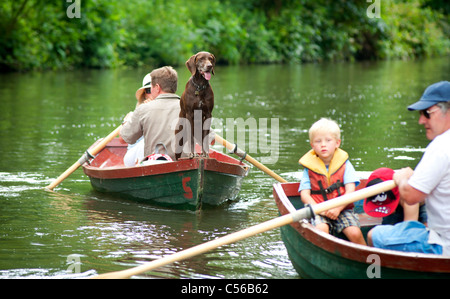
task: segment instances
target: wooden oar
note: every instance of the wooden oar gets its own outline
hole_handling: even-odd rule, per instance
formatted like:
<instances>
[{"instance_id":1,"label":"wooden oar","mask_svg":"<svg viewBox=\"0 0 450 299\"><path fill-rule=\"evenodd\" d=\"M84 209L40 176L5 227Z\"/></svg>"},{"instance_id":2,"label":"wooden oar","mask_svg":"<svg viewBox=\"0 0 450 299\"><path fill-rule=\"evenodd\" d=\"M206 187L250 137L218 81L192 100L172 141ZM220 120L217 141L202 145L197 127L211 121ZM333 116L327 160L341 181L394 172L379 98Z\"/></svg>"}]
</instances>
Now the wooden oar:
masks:
<instances>
[{"instance_id":1,"label":"wooden oar","mask_svg":"<svg viewBox=\"0 0 450 299\"><path fill-rule=\"evenodd\" d=\"M294 212L259 224L214 240L193 247L179 252L130 269L102 274L94 277L100 279L124 279L152 270L156 268L192 257L206 252L224 245L230 244L266 231L274 229L291 223L310 218L314 215L333 208L351 203L389 190L395 187L395 183L392 181L387 181L350 193L344 195L313 206L300 209Z\"/></svg>"},{"instance_id":2,"label":"wooden oar","mask_svg":"<svg viewBox=\"0 0 450 299\"><path fill-rule=\"evenodd\" d=\"M234 153L238 156L246 160L273 178L282 183L286 183L287 181L282 178L264 165L262 164L240 149L235 145L230 143L219 135L215 134L215 140L230 151Z\"/></svg>"},{"instance_id":3,"label":"wooden oar","mask_svg":"<svg viewBox=\"0 0 450 299\"><path fill-rule=\"evenodd\" d=\"M77 162L76 162L49 185L44 188L47 190L52 190L65 179L83 164L89 160L88 154L87 151L86 151ZM98 154L108 143L118 135L122 127L122 125L120 125L112 132L99 143L91 150L89 152L90 155L94 156Z\"/></svg>"}]
</instances>

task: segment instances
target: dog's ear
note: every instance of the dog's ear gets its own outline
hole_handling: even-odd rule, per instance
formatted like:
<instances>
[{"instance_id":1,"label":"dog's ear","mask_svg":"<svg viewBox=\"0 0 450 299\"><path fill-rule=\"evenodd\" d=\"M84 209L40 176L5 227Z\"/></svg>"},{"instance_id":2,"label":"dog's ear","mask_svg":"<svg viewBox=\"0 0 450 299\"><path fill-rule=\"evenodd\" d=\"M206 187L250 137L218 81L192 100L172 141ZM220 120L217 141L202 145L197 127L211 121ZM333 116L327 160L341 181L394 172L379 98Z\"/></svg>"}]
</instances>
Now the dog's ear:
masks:
<instances>
[{"instance_id":1,"label":"dog's ear","mask_svg":"<svg viewBox=\"0 0 450 299\"><path fill-rule=\"evenodd\" d=\"M186 62L186 66L193 76L194 74L195 76L196 70L196 66L195 61L196 55L194 55L190 57Z\"/></svg>"},{"instance_id":2,"label":"dog's ear","mask_svg":"<svg viewBox=\"0 0 450 299\"><path fill-rule=\"evenodd\" d=\"M212 74L215 75L214 70L215 65L216 61L216 59L214 55L212 53L211 56L213 60L212 62L213 66L212 70Z\"/></svg>"}]
</instances>

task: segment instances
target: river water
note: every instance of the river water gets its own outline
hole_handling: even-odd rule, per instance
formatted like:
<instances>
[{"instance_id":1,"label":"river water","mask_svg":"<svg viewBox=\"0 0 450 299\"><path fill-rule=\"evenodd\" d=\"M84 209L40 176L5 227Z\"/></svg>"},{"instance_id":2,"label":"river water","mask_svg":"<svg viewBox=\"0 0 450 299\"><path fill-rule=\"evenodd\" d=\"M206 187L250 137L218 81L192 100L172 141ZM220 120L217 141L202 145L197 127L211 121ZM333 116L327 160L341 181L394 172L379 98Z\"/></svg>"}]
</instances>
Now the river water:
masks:
<instances>
[{"instance_id":1,"label":"river water","mask_svg":"<svg viewBox=\"0 0 450 299\"><path fill-rule=\"evenodd\" d=\"M199 214L127 201L94 192L82 170L78 170L51 192L42 190L77 160L94 141L109 134L135 106L134 93L148 69L127 70L82 70L59 72L0 74L0 278L76 278L130 268L276 217L278 213L272 194L272 185L276 181L254 167L244 182L238 199L221 207L206 210ZM218 66L211 81L215 94L214 127L228 141L236 140L255 158L289 181L299 180L298 160L309 148L307 131L312 123L321 117L330 117L342 125L342 148L347 151L357 171L366 173L379 167L401 168L406 166L415 167L428 143L423 128L417 122L419 114L405 110L407 105L416 101L429 84L450 78L450 58L439 58L419 61L391 61L387 62L249 66ZM156 269L138 277L144 278L300 278L291 265L277 229L218 249L191 259ZM178 67L179 85L177 94L181 94L189 75L186 67Z\"/></svg>"}]
</instances>

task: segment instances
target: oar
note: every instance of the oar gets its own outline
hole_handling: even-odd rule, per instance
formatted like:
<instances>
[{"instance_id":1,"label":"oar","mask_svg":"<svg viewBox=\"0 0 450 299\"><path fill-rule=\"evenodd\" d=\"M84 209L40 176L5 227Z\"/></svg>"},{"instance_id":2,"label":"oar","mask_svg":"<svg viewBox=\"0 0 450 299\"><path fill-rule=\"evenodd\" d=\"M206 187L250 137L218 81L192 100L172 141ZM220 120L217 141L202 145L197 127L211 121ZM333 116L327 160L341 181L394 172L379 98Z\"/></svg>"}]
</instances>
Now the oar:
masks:
<instances>
[{"instance_id":1,"label":"oar","mask_svg":"<svg viewBox=\"0 0 450 299\"><path fill-rule=\"evenodd\" d=\"M215 140L230 151L234 153L238 156L246 160L273 178L282 183L286 183L287 181L282 178L264 165L262 164L240 149L235 145L230 143L217 134L215 134Z\"/></svg>"},{"instance_id":2,"label":"oar","mask_svg":"<svg viewBox=\"0 0 450 299\"><path fill-rule=\"evenodd\" d=\"M350 193L344 195L313 206L303 208L289 214L284 215L237 232L225 236L196 246L179 252L130 269L102 274L94 277L100 279L124 279L152 270L156 268L192 257L222 246L233 243L260 233L268 231L291 223L310 218L314 215L333 208L351 203L389 190L396 186L393 180L387 181Z\"/></svg>"},{"instance_id":3,"label":"oar","mask_svg":"<svg viewBox=\"0 0 450 299\"><path fill-rule=\"evenodd\" d=\"M122 125L120 125L112 132L99 143L91 150L90 149L89 153L86 151L77 162L76 162L49 185L44 188L47 190L52 190L65 179L83 164L89 160L88 154L94 156L98 154L110 141L118 135L122 127Z\"/></svg>"}]
</instances>

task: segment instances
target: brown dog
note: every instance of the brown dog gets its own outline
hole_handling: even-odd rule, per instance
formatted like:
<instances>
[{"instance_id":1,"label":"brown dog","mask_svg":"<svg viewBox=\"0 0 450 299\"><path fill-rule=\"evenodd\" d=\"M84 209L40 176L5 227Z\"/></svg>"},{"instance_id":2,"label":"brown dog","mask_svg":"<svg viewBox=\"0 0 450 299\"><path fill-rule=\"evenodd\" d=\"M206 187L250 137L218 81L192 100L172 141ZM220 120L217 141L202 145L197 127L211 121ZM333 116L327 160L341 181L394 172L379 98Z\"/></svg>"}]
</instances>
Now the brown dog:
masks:
<instances>
[{"instance_id":1,"label":"brown dog","mask_svg":"<svg viewBox=\"0 0 450 299\"><path fill-rule=\"evenodd\" d=\"M180 121L177 129L175 133L179 138L178 133L182 131L180 127L184 121L188 121L190 125L190 137L185 129L179 144L182 148L185 142L189 142L191 157L195 155L195 143L197 142L202 148L202 156L209 156L209 140L207 140L210 131L212 111L214 106L214 94L209 81L214 73L214 68L216 59L214 55L208 52L199 52L191 57L186 63L186 65L192 75L188 81L180 101ZM181 154L179 147L176 151L177 160ZM201 128L197 120L201 111ZM199 140L200 134L201 129L201 140ZM196 117L194 123L194 114Z\"/></svg>"}]
</instances>

